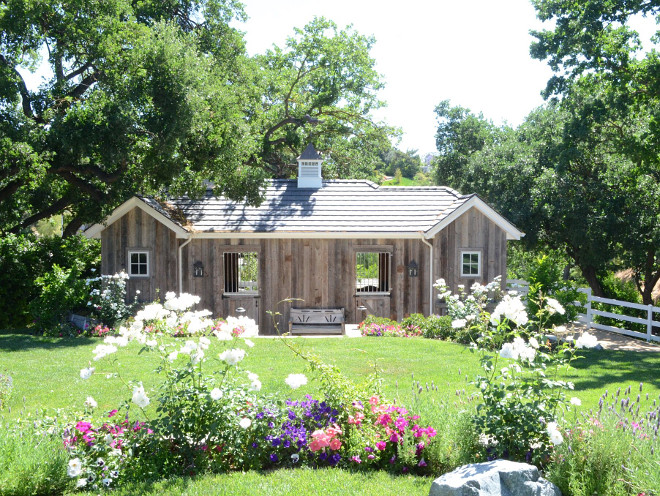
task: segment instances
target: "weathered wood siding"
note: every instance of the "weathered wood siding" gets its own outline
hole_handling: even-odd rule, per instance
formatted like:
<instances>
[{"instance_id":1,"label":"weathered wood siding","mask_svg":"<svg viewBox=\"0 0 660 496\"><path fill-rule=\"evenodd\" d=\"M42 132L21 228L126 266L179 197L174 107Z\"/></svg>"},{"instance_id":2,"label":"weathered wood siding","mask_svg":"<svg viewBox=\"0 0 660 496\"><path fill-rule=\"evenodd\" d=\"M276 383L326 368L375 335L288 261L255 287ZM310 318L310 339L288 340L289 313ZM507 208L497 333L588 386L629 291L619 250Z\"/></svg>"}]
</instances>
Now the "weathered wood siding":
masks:
<instances>
[{"instance_id":1,"label":"weathered wood siding","mask_svg":"<svg viewBox=\"0 0 660 496\"><path fill-rule=\"evenodd\" d=\"M136 291L140 291L138 297L139 301L153 301L156 297L156 289L160 291L161 297L168 291L177 291L177 253L178 241L175 233L139 208L134 208L121 218L103 230L101 234L102 252L102 261L101 270L102 274L112 274L122 271L128 272L128 250L149 251L149 257L150 273L148 277L130 277L127 286L127 300L132 302L136 295Z\"/></svg>"},{"instance_id":2,"label":"weathered wood siding","mask_svg":"<svg viewBox=\"0 0 660 496\"><path fill-rule=\"evenodd\" d=\"M183 249L183 290L202 296L200 308L208 308L217 316L235 315L238 300L249 316L257 308L257 318L262 333L271 334L276 331L268 311L281 313L277 324L284 333L288 327L288 316L291 306L303 308L345 308L347 323L357 323L361 316L357 309L363 303L382 315L399 320L412 313L429 313L428 286L429 248L419 240L387 240L263 239L256 240L195 239ZM387 296L371 296L355 297L355 254L362 250L368 251L380 248L391 253L391 294ZM259 298L254 297L224 296L223 253L234 251L256 251L259 255ZM192 267L195 261L201 261L206 270L203 278L193 276ZM407 265L413 260L419 265L419 276L408 277ZM305 300L286 303L278 303L287 298L295 298Z\"/></svg>"},{"instance_id":3,"label":"weathered wood siding","mask_svg":"<svg viewBox=\"0 0 660 496\"><path fill-rule=\"evenodd\" d=\"M262 333L271 334L276 331L268 311L279 312L278 325L281 331L288 329L289 308L345 308L347 323L357 323L363 316L358 307L364 304L372 313L400 320L413 313L437 313L435 291L429 295L430 248L419 239L382 239L376 240L336 239L194 239L182 249L183 291L201 296L199 308L210 309L216 317L235 315L237 307L243 307L259 324ZM178 291L177 260L178 247L185 240L178 240L173 232L137 207L102 232L102 273L110 274L127 269L128 250L148 250L150 254L150 277L131 277L128 286L128 297L131 301L139 289L141 301L154 300L158 289L161 296L168 291ZM506 274L506 233L474 207L437 234L433 240L433 281L442 276L454 291L460 283L468 287L475 281L486 283L496 276ZM390 296L355 296L356 252L381 250L391 253ZM259 296L224 295L224 252L253 251L259 254ZM482 254L482 275L479 279L460 277L460 250L479 250ZM193 264L199 261L204 265L204 277L193 277ZM418 266L418 277L408 276L408 264L414 260ZM287 298L297 298L305 301L278 303Z\"/></svg>"},{"instance_id":4,"label":"weathered wood siding","mask_svg":"<svg viewBox=\"0 0 660 496\"><path fill-rule=\"evenodd\" d=\"M477 209L471 208L434 237L434 266L437 277L442 277L453 292L457 292L457 285L464 284L467 290L475 281L484 285L500 274L505 282L506 278L506 268L507 246L506 233ZM461 262L460 257L461 251L481 251L481 277L461 277Z\"/></svg>"}]
</instances>

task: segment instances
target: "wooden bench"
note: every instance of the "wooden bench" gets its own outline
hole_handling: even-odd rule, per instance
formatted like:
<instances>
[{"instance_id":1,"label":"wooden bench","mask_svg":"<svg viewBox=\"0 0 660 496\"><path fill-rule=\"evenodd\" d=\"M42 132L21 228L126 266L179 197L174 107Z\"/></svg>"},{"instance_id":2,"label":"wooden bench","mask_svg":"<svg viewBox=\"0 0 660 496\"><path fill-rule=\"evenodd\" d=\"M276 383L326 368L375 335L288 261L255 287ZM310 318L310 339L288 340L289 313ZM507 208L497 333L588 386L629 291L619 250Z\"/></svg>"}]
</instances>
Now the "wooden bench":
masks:
<instances>
[{"instance_id":1,"label":"wooden bench","mask_svg":"<svg viewBox=\"0 0 660 496\"><path fill-rule=\"evenodd\" d=\"M334 309L299 309L294 308L290 309L289 329L290 334L345 334L345 315L344 308Z\"/></svg>"}]
</instances>

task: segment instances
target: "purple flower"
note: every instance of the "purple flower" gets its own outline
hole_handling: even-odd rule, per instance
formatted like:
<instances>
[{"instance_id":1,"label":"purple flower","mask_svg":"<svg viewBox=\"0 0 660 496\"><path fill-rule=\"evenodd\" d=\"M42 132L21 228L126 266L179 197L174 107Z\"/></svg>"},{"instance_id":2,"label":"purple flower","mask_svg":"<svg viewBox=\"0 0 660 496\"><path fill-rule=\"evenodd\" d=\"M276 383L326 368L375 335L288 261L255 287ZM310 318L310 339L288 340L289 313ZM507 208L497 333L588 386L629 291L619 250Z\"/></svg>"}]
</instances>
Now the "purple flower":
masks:
<instances>
[{"instance_id":1,"label":"purple flower","mask_svg":"<svg viewBox=\"0 0 660 496\"><path fill-rule=\"evenodd\" d=\"M279 459L277 454L276 453L272 453L270 456L270 458L271 462L275 463L278 462Z\"/></svg>"}]
</instances>

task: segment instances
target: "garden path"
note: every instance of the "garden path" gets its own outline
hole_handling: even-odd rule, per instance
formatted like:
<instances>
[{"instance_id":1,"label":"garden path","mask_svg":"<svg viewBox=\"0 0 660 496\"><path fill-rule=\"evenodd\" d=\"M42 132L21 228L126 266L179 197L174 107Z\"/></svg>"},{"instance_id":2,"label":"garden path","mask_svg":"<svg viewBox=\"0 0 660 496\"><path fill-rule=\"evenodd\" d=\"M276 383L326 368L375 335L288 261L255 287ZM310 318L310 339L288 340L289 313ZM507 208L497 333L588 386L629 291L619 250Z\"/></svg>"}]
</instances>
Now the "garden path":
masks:
<instances>
[{"instance_id":1,"label":"garden path","mask_svg":"<svg viewBox=\"0 0 660 496\"><path fill-rule=\"evenodd\" d=\"M628 351L653 352L660 352L660 346L658 344L608 331L598 330L593 328L588 330L588 332L596 337L605 350ZM578 326L582 330L586 330L586 326Z\"/></svg>"},{"instance_id":2,"label":"garden path","mask_svg":"<svg viewBox=\"0 0 660 496\"><path fill-rule=\"evenodd\" d=\"M652 342L647 342L643 340L630 337L607 331L593 329L589 329L588 332L596 337L605 350L624 351L660 352L660 345ZM361 336L357 324L346 324L345 327L345 337L353 338ZM313 335L297 336L295 337L316 338L327 338L332 337L343 338L343 335ZM573 328L577 336L586 330L586 326L577 323Z\"/></svg>"}]
</instances>

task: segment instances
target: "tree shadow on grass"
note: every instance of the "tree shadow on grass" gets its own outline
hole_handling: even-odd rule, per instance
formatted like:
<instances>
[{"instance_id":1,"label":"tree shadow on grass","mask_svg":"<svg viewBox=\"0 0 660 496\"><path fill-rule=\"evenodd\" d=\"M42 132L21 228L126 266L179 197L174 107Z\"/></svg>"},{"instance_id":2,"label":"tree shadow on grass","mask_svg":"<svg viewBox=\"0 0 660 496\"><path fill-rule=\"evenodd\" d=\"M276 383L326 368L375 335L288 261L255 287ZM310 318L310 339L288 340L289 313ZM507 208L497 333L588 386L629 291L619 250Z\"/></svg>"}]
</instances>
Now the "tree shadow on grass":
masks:
<instances>
[{"instance_id":1,"label":"tree shadow on grass","mask_svg":"<svg viewBox=\"0 0 660 496\"><path fill-rule=\"evenodd\" d=\"M58 338L39 336L25 332L10 330L0 330L0 351L6 352L23 351L33 349L42 349L46 350L53 349L62 349L89 345L95 342L101 342L98 338L81 337L71 338Z\"/></svg>"},{"instance_id":2,"label":"tree shadow on grass","mask_svg":"<svg viewBox=\"0 0 660 496\"><path fill-rule=\"evenodd\" d=\"M578 377L574 372L569 372L570 380L574 381L577 389L595 389L604 391L612 384L619 383L625 383L635 385L642 383L651 385L656 388L660 389L660 353L654 352L626 351L612 351L580 350L579 355L583 357L572 362L572 366L580 372Z\"/></svg>"}]
</instances>

